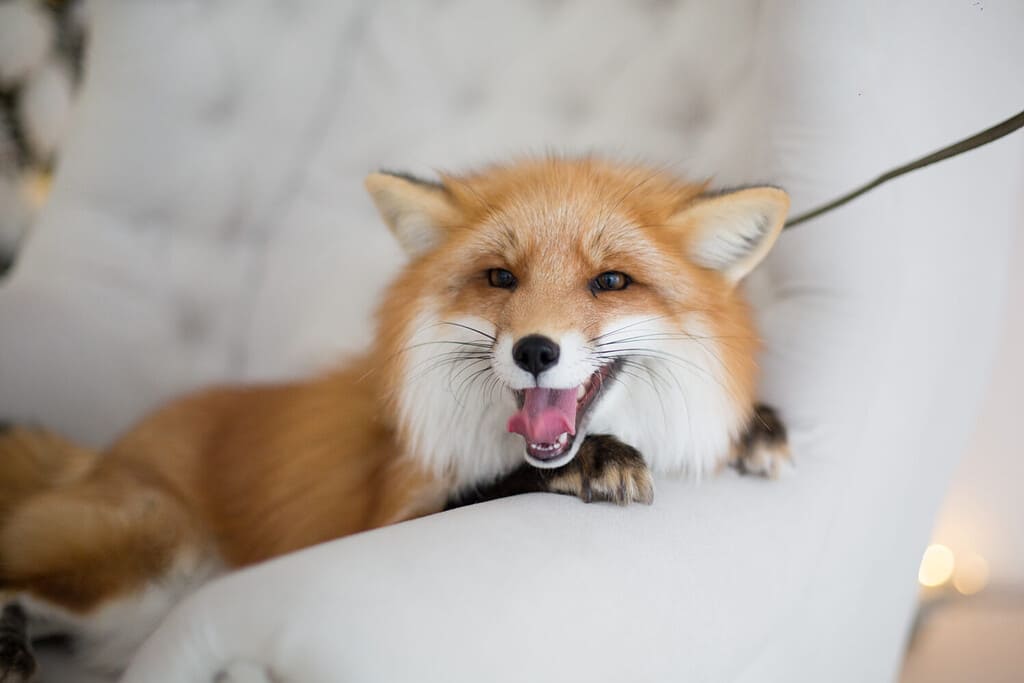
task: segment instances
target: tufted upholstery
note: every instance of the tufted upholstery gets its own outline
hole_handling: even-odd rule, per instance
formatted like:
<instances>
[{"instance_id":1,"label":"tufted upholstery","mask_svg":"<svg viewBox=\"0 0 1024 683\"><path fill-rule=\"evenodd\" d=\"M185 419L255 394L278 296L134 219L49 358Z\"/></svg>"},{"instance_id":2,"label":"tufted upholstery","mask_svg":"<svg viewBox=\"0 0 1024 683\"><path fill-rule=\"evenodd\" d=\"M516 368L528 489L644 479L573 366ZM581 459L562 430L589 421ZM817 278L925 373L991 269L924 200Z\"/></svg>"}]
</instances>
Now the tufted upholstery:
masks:
<instances>
[{"instance_id":1,"label":"tufted upholstery","mask_svg":"<svg viewBox=\"0 0 1024 683\"><path fill-rule=\"evenodd\" d=\"M934 7L929 3L697 2L586 2L579 0L380 2L95 2L93 52L77 120L49 205L12 278L0 290L0 414L40 421L99 445L167 396L213 381L289 376L310 371L367 342L372 297L400 260L361 190L361 176L376 167L457 168L524 152L594 149L655 160L727 184L769 179L790 189L798 211L887 167L1010 114L1024 97L1012 67L1024 57L1012 31L1024 18L1013 0ZM730 478L702 485L660 480L654 508L617 510L550 496L517 498L448 513L336 542L243 573L199 592L151 640L125 679L130 682L207 681L229 663L299 681L502 680L877 681L892 677L913 605L915 564L946 481L967 437L990 364L1012 227L1020 222L1021 140L1015 139L905 180L788 236L752 282L767 339L764 391L792 424L799 472L776 484Z\"/></svg>"},{"instance_id":2,"label":"tufted upholstery","mask_svg":"<svg viewBox=\"0 0 1024 683\"><path fill-rule=\"evenodd\" d=\"M629 5L551 0L519 3L299 2L134 4L96 3L91 73L52 202L0 306L31 312L37 329L13 332L0 373L8 388L0 408L16 417L41 419L78 437L100 444L167 396L210 381L287 376L317 368L369 340L367 320L373 296L399 262L399 256L363 193L361 178L380 166L429 173L436 167L458 168L529 152L596 149L664 161L696 175L718 173L727 181L743 179L750 169L732 163L738 121L749 116L755 3L735 0L710 13L693 2L646 2ZM63 350L48 362L58 376L75 379L58 388L29 367L38 334L59 338L73 329L72 339L52 339ZM105 377L106 401L84 412L82 402L95 375ZM72 245L91 243L87 258Z\"/></svg>"}]
</instances>

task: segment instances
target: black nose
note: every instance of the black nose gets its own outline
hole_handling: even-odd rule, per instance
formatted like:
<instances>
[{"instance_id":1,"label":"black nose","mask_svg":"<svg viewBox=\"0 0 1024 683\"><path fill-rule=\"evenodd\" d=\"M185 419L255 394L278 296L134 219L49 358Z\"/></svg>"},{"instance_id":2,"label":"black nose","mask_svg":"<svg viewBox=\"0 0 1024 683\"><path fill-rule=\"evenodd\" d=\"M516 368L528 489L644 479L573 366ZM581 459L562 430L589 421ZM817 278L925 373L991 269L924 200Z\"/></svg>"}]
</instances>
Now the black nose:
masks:
<instances>
[{"instance_id":1,"label":"black nose","mask_svg":"<svg viewBox=\"0 0 1024 683\"><path fill-rule=\"evenodd\" d=\"M529 335L518 340L512 350L513 359L518 366L536 376L557 364L560 352L559 346L553 340L541 335Z\"/></svg>"}]
</instances>

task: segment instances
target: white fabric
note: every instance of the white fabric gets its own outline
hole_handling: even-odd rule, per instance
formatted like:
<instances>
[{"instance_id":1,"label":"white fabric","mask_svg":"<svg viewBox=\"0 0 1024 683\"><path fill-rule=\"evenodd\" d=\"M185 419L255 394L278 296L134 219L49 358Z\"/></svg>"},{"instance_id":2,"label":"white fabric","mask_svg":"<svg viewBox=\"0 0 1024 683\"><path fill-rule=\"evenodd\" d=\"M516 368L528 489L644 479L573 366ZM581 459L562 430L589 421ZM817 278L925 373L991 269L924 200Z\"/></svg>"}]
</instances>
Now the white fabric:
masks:
<instances>
[{"instance_id":1,"label":"white fabric","mask_svg":"<svg viewBox=\"0 0 1024 683\"><path fill-rule=\"evenodd\" d=\"M372 295L400 261L361 190L361 175L375 167L454 168L526 151L594 148L668 162L726 183L768 180L790 189L798 212L878 172L1012 114L1024 99L1021 3L755 2L350 2L307 0L300 2L96 3L90 74L53 196L13 278L0 291L0 414L41 421L99 444L168 395L214 380L278 377L309 371L366 342ZM764 393L790 423L798 470L780 483L726 477L701 485L659 480L654 507L618 509L552 496L522 497L447 513L324 545L219 581L192 597L145 646L124 680L135 682L208 681L226 667L309 683L336 681L882 681L893 677L915 598L915 568L941 494L969 433L990 368L1012 229L1021 224L1024 144L1021 135L902 180L785 237L752 283L767 338Z\"/></svg>"}]
</instances>

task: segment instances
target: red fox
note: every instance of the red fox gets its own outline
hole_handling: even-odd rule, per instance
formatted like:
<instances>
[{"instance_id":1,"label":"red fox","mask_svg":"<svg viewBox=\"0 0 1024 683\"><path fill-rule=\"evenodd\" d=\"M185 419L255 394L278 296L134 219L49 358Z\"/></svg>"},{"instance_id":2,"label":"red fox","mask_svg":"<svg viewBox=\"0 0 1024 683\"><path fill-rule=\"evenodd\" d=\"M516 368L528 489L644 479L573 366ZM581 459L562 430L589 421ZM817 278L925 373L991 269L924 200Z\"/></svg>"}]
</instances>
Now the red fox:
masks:
<instances>
[{"instance_id":1,"label":"red fox","mask_svg":"<svg viewBox=\"0 0 1024 683\"><path fill-rule=\"evenodd\" d=\"M706 184L685 182L662 170L598 159L530 159L430 182L395 173L374 173L365 180L370 195L410 260L387 291L378 312L376 342L364 354L321 376L282 385L215 388L178 400L145 419L100 455L42 431L10 427L0 439L0 595L7 604L0 622L0 680L29 681L35 668L29 636L70 633L84 668L116 673L174 603L215 575L310 545L442 510L447 506L521 491L552 491L619 503L652 501L652 472L708 473L729 462L744 470L770 475L786 455L785 430L770 409L755 404L757 334L737 284L766 255L782 229L789 202L783 190L768 186L710 193Z\"/></svg>"}]
</instances>

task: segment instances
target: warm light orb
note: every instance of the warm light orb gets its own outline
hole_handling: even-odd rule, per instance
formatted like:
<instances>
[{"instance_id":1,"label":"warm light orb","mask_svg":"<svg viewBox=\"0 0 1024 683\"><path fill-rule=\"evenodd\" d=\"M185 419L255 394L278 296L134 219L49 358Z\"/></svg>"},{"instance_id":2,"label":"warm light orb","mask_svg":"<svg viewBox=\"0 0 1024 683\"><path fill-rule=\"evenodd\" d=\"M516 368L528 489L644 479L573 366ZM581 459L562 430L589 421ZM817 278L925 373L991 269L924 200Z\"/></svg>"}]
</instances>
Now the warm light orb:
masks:
<instances>
[{"instance_id":1,"label":"warm light orb","mask_svg":"<svg viewBox=\"0 0 1024 683\"><path fill-rule=\"evenodd\" d=\"M971 553L961 557L957 563L953 580L953 584L956 590L963 595L973 595L984 589L987 584L989 575L989 569L987 561L979 555Z\"/></svg>"},{"instance_id":2,"label":"warm light orb","mask_svg":"<svg viewBox=\"0 0 1024 683\"><path fill-rule=\"evenodd\" d=\"M37 209L41 207L45 202L49 194L52 180L52 176L48 173L44 172L37 172L28 176L24 182L24 190L32 206Z\"/></svg>"},{"instance_id":3,"label":"warm light orb","mask_svg":"<svg viewBox=\"0 0 1024 683\"><path fill-rule=\"evenodd\" d=\"M933 544L926 549L921 562L918 576L920 584L926 587L936 587L945 584L953 575L956 564L953 552L946 546L939 544Z\"/></svg>"}]
</instances>

